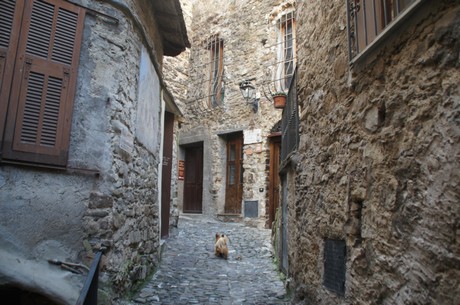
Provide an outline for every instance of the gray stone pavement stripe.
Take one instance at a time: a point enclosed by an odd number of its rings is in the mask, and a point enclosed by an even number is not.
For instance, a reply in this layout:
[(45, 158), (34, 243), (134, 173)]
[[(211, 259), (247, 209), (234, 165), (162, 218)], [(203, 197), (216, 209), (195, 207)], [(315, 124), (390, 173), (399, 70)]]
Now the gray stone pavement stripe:
[[(170, 237), (165, 244), (159, 268), (148, 283), (139, 293), (131, 304), (169, 304), (173, 305), (192, 304), (218, 304), (227, 305), (252, 304), (256, 305), (269, 304), (274, 305), (289, 304), (285, 289), (273, 260), (273, 252), (270, 239), (271, 235), (270, 230), (247, 227), (238, 223), (228, 223), (207, 219), (201, 215), (181, 215), (178, 228), (173, 230)], [(229, 256), (228, 260), (214, 256), (214, 240), (216, 232), (223, 233), (229, 237)]]

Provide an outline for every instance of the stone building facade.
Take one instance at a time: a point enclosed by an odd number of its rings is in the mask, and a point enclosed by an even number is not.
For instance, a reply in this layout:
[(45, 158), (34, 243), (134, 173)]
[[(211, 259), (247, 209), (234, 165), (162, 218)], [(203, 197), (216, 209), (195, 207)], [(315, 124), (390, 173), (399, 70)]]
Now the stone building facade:
[[(170, 225), (174, 227), (177, 226), (180, 212), (179, 205), (179, 197), (178, 178), (179, 174), (178, 170), (179, 158), (179, 129), (184, 121), (185, 117), (183, 112), (185, 108), (185, 102), (187, 98), (187, 92), (189, 80), (189, 71), (190, 49), (187, 49), (176, 57), (165, 57), (163, 65), (164, 76), (165, 82), (169, 91), (174, 92), (174, 100), (181, 112), (175, 121), (173, 137), (173, 149), (171, 186)], [(190, 29), (192, 22), (192, 13), (194, 0), (180, 0), (185, 23), (187, 29)]]
[[(178, 207), (181, 212), (201, 213), (226, 220), (244, 220), (249, 224), (263, 227), (269, 225), (270, 153), (271, 138), (281, 117), (281, 110), (274, 108), (270, 92), (274, 91), (274, 79), (279, 61), (277, 54), (280, 33), (277, 31), (281, 18), (294, 9), (294, 1), (234, 1), (214, 0), (212, 1), (193, 1), (191, 25), (189, 31), (191, 42), (187, 95), (182, 110), (185, 116), (179, 131), (179, 161), (185, 163), (185, 176), (178, 180)], [(249, 80), (257, 93), (247, 103), (240, 92), (240, 83)], [(196, 167), (203, 170), (195, 178)], [(189, 180), (198, 179), (198, 182)]]
[[(96, 251), (105, 249), (100, 277), (107, 297), (98, 303), (109, 303), (111, 298), (131, 288), (153, 271), (158, 264), (160, 249), (161, 201), (163, 168), (164, 124), (167, 114), (177, 117), (180, 113), (163, 79), (163, 56), (177, 56), (189, 45), (179, 0), (163, 3), (141, 0), (113, 1), (109, 0), (93, 1), (30, 0), (2, 1), (0, 13), (2, 21), (0, 65), (3, 79), (0, 83), (0, 137), (1, 143), (0, 190), (0, 293), (8, 294), (8, 288), (35, 292), (59, 304), (75, 304), (84, 280), (83, 275), (74, 275), (48, 263), (49, 258), (89, 265)], [(53, 119), (54, 107), (62, 110), (64, 101), (72, 112), (64, 118), (57, 114), (56, 143), (69, 143), (56, 158), (50, 148), (47, 122)], [(36, 104), (44, 110), (37, 117), (43, 116), (43, 127), (38, 133), (43, 138), (36, 148), (31, 148), (31, 135), (27, 128), (34, 123)], [(32, 114), (23, 119), (24, 124), (15, 126), (13, 114), (16, 109)], [(17, 74), (25, 70), (24, 88), (17, 85)], [(19, 90), (27, 90), (27, 99), (14, 99)], [(38, 89), (47, 92), (46, 98), (34, 95)], [(24, 104), (15, 104), (17, 100), (25, 100)]]
[[(406, 8), (376, 37), (370, 37), (366, 49), (352, 44), (363, 37), (357, 24), (372, 1), (318, 1), (300, 1), (297, 8), (298, 70), (297, 78), (298, 101), (300, 113), (299, 144), (286, 169), (287, 175), (288, 251), (288, 274), (297, 304), (456, 304), (460, 294), (459, 241), (460, 157), (460, 107), (460, 6), (458, 1), (401, 1)], [(348, 28), (346, 4), (351, 8)], [(352, 45), (349, 55), (349, 34)]]

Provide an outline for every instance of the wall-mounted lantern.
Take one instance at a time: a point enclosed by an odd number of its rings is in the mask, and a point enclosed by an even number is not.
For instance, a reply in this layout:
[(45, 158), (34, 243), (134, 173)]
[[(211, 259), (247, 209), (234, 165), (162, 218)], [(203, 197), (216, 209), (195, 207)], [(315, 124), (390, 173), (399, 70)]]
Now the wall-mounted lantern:
[(259, 100), (257, 97), (256, 90), (254, 86), (252, 85), (251, 81), (255, 79), (248, 79), (250, 80), (245, 80), (241, 82), (240, 81), (239, 87), (244, 99), (247, 103), (251, 104), (254, 112), (258, 112), (258, 104)]

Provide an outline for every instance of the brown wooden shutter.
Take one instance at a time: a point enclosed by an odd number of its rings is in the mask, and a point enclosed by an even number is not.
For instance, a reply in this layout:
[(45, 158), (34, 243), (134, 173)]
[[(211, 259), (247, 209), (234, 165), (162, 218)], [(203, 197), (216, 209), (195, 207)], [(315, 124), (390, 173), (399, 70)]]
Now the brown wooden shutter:
[(367, 46), (373, 42), (391, 20), (392, 4), (392, 0), (355, 0), (355, 5), (359, 7), (356, 18), (357, 37), (358, 43), (358, 52), (362, 52)]
[(0, 8), (0, 153), (1, 153), (6, 116), (11, 85), (14, 65), (16, 54), (19, 35), (19, 30), (22, 18), (24, 4), (24, 0), (0, 0), (1, 7)]
[(5, 136), (4, 158), (8, 159), (41, 163), (60, 166), (66, 165), (67, 161), (70, 130), (82, 32), (84, 15), (84, 9), (66, 2), (57, 0), (35, 0), (26, 3), (18, 48), (18, 56), (16, 62)]

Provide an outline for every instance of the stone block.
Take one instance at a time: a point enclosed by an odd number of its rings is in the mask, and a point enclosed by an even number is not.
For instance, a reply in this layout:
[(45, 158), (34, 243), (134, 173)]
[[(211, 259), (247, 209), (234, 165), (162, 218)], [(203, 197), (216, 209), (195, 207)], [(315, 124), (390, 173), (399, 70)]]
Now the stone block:
[(88, 208), (92, 209), (111, 208), (113, 205), (113, 199), (112, 197), (108, 195), (104, 195), (103, 193), (97, 192), (92, 192), (90, 195)]

